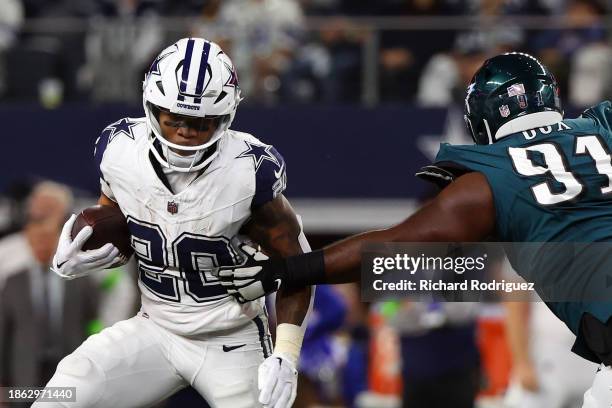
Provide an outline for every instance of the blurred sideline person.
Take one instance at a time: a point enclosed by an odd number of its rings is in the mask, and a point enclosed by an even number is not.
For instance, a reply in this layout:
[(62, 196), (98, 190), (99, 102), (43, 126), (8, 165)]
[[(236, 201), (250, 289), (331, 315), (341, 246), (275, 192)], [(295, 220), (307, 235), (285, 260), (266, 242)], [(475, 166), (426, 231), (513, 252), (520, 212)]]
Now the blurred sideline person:
[[(72, 206), (72, 194), (67, 187), (51, 182), (43, 182), (35, 186), (27, 201), (26, 222), (23, 232), (7, 237), (0, 242), (0, 253), (7, 255), (0, 257), (0, 263), (5, 274), (5, 282), (0, 292), (0, 384), (7, 386), (42, 386), (50, 379), (57, 364), (63, 357), (73, 351), (86, 337), (88, 326), (97, 316), (98, 292), (96, 283), (90, 278), (79, 281), (65, 282), (49, 270), (61, 228)], [(10, 268), (4, 268), (4, 263), (11, 263)]]
[(505, 304), (507, 315), (507, 336), (513, 359), (513, 378), (504, 400), (504, 408), (575, 408), (581, 406), (584, 391), (589, 388), (594, 374), (597, 369), (597, 365), (580, 358), (576, 354), (566, 352), (576, 338), (551, 312), (542, 300), (530, 302), (509, 302)]
[(504, 408), (573, 408), (580, 407), (584, 391), (589, 388), (598, 366), (567, 352), (576, 338), (557, 318), (540, 299), (535, 299), (531, 302), (506, 302), (506, 333), (513, 359), (512, 380), (504, 401)]
[(342, 363), (342, 353), (333, 336), (335, 332), (341, 328), (344, 323), (347, 312), (347, 307), (342, 297), (334, 287), (324, 285), (317, 288), (316, 296), (314, 300), (313, 308), (308, 327), (305, 333), (299, 365), (300, 376), (299, 381), (299, 392), (294, 405), (297, 408), (306, 408), (316, 405), (329, 405), (338, 401), (340, 382), (340, 370)]
[(138, 292), (135, 275), (135, 263), (131, 261), (124, 265), (114, 268), (105, 270), (98, 274), (91, 275), (98, 287), (99, 291), (99, 298), (98, 319), (91, 324), (90, 331), (91, 334), (96, 333), (106, 327), (108, 327), (119, 321), (124, 320), (134, 315), (139, 306)]
[[(225, 290), (215, 275), (220, 267), (235, 265), (241, 260), (236, 248), (240, 233), (276, 256), (290, 256), (310, 250), (295, 212), (282, 194), (286, 186), (286, 165), (279, 152), (250, 135), (229, 129), (241, 99), (235, 66), (217, 44), (202, 38), (184, 38), (164, 49), (153, 62), (143, 82), (144, 118), (123, 118), (107, 127), (96, 141), (94, 156), (99, 167), (101, 190), (99, 204), (119, 208), (126, 217), (138, 265), (142, 307), (137, 315), (88, 338), (74, 353), (62, 360), (48, 386), (75, 386), (79, 398), (71, 407), (140, 407), (154, 404), (190, 385), (213, 407), (291, 407), (297, 393), (297, 365), (312, 293), (311, 287), (279, 292), (276, 297), (277, 320), (276, 343), (272, 351), (264, 299), (241, 304)], [(74, 279), (104, 269), (124, 259), (112, 243), (85, 252), (81, 248), (93, 231), (86, 226), (72, 240), (69, 234), (76, 219), (74, 215), (64, 224), (52, 269), (65, 279)], [(35, 407), (56, 407), (60, 404), (36, 402)]]
[(480, 362), (478, 348), (476, 341), (476, 320), (478, 313), (478, 304), (467, 302), (450, 302), (446, 303), (432, 302), (401, 302), (396, 313), (389, 322), (399, 332), (402, 358), (403, 408), (445, 408), (451, 406), (455, 408), (473, 408), (480, 385)]
[(224, 0), (218, 13), (220, 26), (231, 27), (230, 34), (225, 37), (238, 70), (241, 74), (241, 85), (246, 95), (256, 100), (266, 103), (274, 102), (282, 85), (280, 80), (285, 72), (290, 68), (292, 59), (299, 48), (303, 35), (305, 19), (301, 3), (296, 0)]
[[(584, 399), (584, 408), (608, 408), (612, 403), (612, 305), (601, 300), (610, 298), (606, 283), (609, 271), (610, 249), (600, 244), (612, 241), (612, 209), (609, 193), (612, 187), (612, 103), (606, 101), (586, 110), (578, 119), (564, 119), (556, 79), (541, 62), (528, 54), (514, 52), (499, 55), (487, 60), (475, 74), (467, 90), (465, 105), (466, 123), (476, 145), (441, 145), (434, 164), (421, 170), (418, 175), (443, 187), (438, 196), (403, 222), (390, 228), (358, 234), (311, 253), (284, 259), (270, 258), (250, 248), (252, 255), (243, 266), (219, 272), (223, 283), (240, 301), (251, 300), (279, 288), (286, 289), (305, 285), (359, 281), (362, 248), (369, 242), (475, 242), (494, 237), (496, 241), (516, 243), (505, 250), (513, 267), (527, 282), (533, 282), (539, 295), (548, 301), (547, 305), (577, 337), (572, 349), (579, 356), (602, 365)], [(528, 243), (558, 243), (547, 248)]]

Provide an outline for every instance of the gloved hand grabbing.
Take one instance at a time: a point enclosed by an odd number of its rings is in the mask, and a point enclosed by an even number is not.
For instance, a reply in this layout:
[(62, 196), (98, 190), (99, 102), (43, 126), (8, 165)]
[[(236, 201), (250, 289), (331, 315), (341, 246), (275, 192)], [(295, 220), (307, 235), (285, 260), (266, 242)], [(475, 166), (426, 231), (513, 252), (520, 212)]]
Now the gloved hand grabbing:
[(287, 274), (287, 265), (284, 258), (270, 258), (260, 250), (246, 244), (242, 244), (240, 248), (246, 257), (246, 261), (240, 265), (229, 267), (220, 268), (218, 275), (222, 284), (226, 289), (228, 293), (233, 295), (241, 303), (251, 301), (276, 291), (281, 287), (283, 277)]

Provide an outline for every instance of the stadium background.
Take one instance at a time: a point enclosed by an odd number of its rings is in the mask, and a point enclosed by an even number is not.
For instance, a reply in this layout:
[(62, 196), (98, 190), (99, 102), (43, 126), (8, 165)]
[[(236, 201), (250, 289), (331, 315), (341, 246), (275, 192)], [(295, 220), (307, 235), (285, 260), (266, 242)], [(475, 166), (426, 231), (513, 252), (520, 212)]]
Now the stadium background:
[[(0, 117), (3, 145), (0, 164), (0, 228), (3, 236), (19, 230), (25, 221), (24, 201), (34, 182), (49, 179), (70, 185), (77, 198), (76, 209), (92, 203), (98, 193), (98, 179), (92, 155), (94, 142), (103, 127), (125, 116), (142, 117), (141, 80), (156, 53), (177, 39), (194, 34), (219, 42), (236, 64), (245, 99), (239, 107), (233, 128), (246, 131), (277, 147), (288, 163), (288, 197), (301, 217), (314, 248), (352, 233), (390, 225), (410, 215), (434, 190), (412, 176), (417, 169), (432, 160), (440, 142), (469, 143), (462, 119), (463, 91), (472, 74), (487, 56), (511, 50), (533, 53), (550, 67), (559, 80), (567, 116), (611, 96), (612, 75), (608, 67), (612, 58), (608, 28), (612, 19), (607, 3), (595, 0), (299, 0), (2, 0), (0, 10)], [(324, 355), (330, 364), (314, 363), (312, 398), (328, 405), (396, 407), (401, 395), (402, 325), (388, 323), (406, 306), (398, 303), (361, 305), (356, 288), (349, 285), (332, 289), (344, 305), (336, 323), (324, 328)], [(478, 406), (499, 406), (510, 381), (512, 360), (504, 332), (504, 310), (500, 303), (479, 304), (474, 333), (480, 357)], [(419, 313), (429, 318), (446, 314), (435, 307)], [(433, 344), (447, 348), (452, 339)]]

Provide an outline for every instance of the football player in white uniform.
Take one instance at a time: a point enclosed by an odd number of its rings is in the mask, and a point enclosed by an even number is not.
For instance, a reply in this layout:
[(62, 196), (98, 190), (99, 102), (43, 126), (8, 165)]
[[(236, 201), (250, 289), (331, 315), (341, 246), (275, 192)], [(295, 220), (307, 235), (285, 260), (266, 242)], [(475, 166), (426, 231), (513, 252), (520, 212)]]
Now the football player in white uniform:
[[(282, 193), (286, 185), (285, 163), (277, 151), (250, 135), (229, 129), (241, 98), (234, 66), (217, 44), (198, 37), (180, 40), (160, 53), (145, 77), (143, 99), (145, 118), (123, 118), (106, 128), (96, 142), (95, 157), (100, 169), (101, 191), (99, 204), (119, 207), (127, 219), (139, 268), (139, 285), (142, 296), (142, 309), (136, 316), (90, 337), (73, 353), (62, 360), (48, 386), (76, 386), (76, 402), (63, 405), (46, 403), (40, 406), (99, 407), (138, 407), (151, 405), (190, 384), (214, 407), (290, 407), (296, 395), (297, 373), (296, 369), (312, 288), (280, 293), (276, 300), (278, 322), (276, 344), (272, 352), (264, 302), (260, 300), (241, 304), (229, 295), (216, 277), (219, 268), (240, 263), (241, 257), (237, 235), (245, 235), (271, 253), (286, 256), (309, 250), (297, 217)], [(111, 266), (120, 255), (112, 243), (95, 250), (82, 251), (81, 247), (93, 231), (87, 226), (71, 241), (70, 234), (75, 215), (65, 225), (53, 265), (55, 272), (69, 279)]]

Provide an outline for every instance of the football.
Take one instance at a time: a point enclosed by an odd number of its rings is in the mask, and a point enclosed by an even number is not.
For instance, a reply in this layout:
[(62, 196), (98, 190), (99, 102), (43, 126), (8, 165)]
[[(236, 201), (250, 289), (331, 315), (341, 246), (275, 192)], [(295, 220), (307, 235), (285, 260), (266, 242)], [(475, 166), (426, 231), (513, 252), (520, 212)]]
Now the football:
[(108, 242), (113, 243), (120, 253), (127, 260), (133, 253), (133, 249), (130, 242), (131, 235), (129, 231), (125, 217), (119, 208), (111, 206), (96, 205), (84, 209), (78, 214), (73, 226), (71, 233), (72, 240), (76, 236), (81, 229), (88, 225), (93, 228), (93, 233), (85, 243), (82, 249), (87, 250), (96, 249), (101, 247)]

